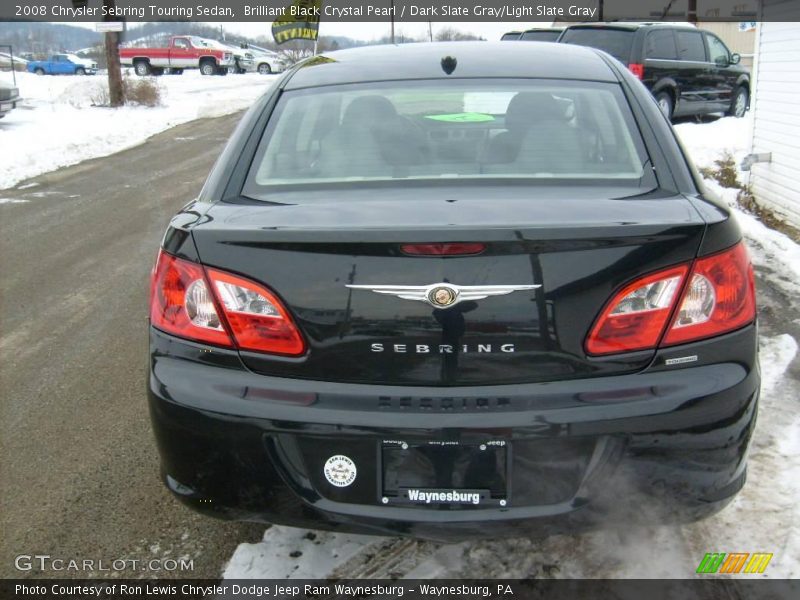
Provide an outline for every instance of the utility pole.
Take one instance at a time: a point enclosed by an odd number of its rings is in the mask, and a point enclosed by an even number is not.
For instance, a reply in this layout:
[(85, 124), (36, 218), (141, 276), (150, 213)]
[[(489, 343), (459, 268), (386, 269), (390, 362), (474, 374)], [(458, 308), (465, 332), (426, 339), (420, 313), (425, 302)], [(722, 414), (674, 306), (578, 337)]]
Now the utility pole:
[(429, 35), (430, 42), (433, 42), (432, 21), (428, 21), (428, 25)]
[(697, 0), (688, 0), (687, 18), (688, 22), (696, 24), (698, 20), (697, 13)]
[[(108, 74), (109, 96), (110, 106), (117, 107), (124, 105), (125, 100), (122, 82), (121, 69), (119, 57), (119, 32), (115, 31), (108, 31), (104, 33), (105, 47), (105, 51)], [(114, 11), (115, 5), (115, 0), (103, 0), (103, 4), (106, 9), (106, 14), (104, 21), (117, 22), (111, 15)], [(72, 0), (72, 4), (74, 8), (86, 8), (88, 4), (88, 0)]]
[(390, 0), (390, 7), (391, 29), (391, 33), (390, 40), (391, 44), (395, 44), (395, 22), (394, 13), (395, 9), (394, 0)]
[(598, 21), (603, 23), (604, 19), (604, 0), (599, 0), (598, 11)]
[[(110, 105), (113, 107), (121, 107), (125, 102), (119, 55), (119, 31), (105, 32), (105, 50), (108, 74), (109, 95)], [(103, 0), (103, 4), (106, 9), (107, 16), (103, 20), (110, 21), (116, 20), (110, 16), (115, 6), (115, 0)]]

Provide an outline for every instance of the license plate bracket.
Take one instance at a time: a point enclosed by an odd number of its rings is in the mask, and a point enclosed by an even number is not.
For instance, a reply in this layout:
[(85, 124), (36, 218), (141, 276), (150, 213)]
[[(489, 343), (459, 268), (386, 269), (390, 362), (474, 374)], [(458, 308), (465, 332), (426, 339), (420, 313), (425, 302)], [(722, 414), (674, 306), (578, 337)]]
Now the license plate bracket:
[(410, 442), (394, 440), (383, 440), (379, 448), (379, 500), (384, 505), (410, 505), (431, 508), (469, 508), (506, 507), (510, 500), (510, 445), (504, 440), (493, 439), (480, 442), (441, 441), (437, 440)]

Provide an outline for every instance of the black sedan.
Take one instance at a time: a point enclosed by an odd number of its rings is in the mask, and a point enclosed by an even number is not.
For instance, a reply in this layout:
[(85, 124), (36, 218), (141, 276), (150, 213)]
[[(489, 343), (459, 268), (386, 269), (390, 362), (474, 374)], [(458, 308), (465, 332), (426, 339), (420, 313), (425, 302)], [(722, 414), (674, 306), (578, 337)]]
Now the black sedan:
[(548, 532), (600, 524), (698, 519), (722, 509), (745, 483), (747, 450), (755, 424), (759, 381), (754, 276), (739, 228), (725, 205), (708, 194), (647, 89), (625, 66), (598, 50), (565, 44), (496, 42), (371, 47), (316, 56), (288, 71), (245, 115), (196, 200), (175, 216), (167, 229), (152, 277), (148, 397), (166, 485), (177, 497), (197, 510), (222, 518), (438, 539)]

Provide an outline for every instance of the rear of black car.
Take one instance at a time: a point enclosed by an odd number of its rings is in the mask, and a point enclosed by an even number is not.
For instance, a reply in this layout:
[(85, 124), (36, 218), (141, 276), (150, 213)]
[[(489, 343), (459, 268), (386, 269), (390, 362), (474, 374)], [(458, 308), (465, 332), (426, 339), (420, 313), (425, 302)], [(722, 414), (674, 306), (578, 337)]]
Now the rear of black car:
[[(720, 509), (742, 486), (759, 385), (752, 271), (737, 228), (725, 209), (703, 197), (669, 127), (636, 80), (593, 51), (532, 43), (527, 65), (507, 67), (502, 77), (488, 78), (482, 60), (505, 58), (507, 44), (460, 45), (336, 53), (289, 73), (243, 120), (200, 196), (172, 221), (154, 270), (151, 303), (150, 405), (167, 486), (187, 504), (219, 517), (444, 539), (570, 527), (630, 518), (696, 518)], [(393, 81), (373, 81), (367, 71), (380, 62), (402, 67)], [(440, 56), (449, 49), (459, 65), (453, 77)]]

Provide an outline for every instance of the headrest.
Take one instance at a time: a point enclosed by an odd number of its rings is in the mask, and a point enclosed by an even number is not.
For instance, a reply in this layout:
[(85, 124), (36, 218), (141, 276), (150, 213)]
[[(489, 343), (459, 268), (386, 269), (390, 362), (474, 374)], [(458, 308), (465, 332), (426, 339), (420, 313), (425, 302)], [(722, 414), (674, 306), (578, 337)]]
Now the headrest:
[(565, 107), (555, 98), (551, 94), (544, 92), (520, 92), (513, 97), (508, 106), (505, 120), (507, 129), (526, 129), (538, 122), (549, 121), (563, 121), (567, 120)]
[(348, 127), (358, 126), (359, 124), (380, 122), (397, 117), (397, 112), (393, 104), (386, 97), (375, 95), (358, 97), (349, 104), (346, 109), (342, 121), (342, 125)]

